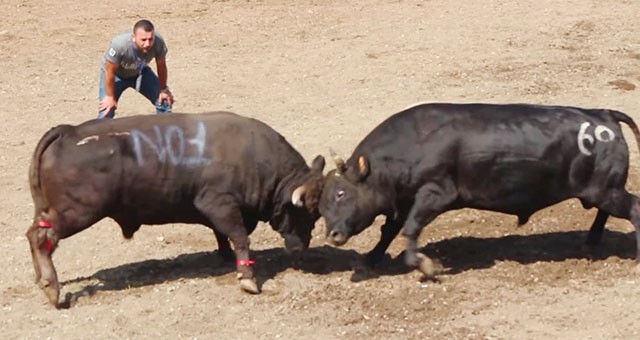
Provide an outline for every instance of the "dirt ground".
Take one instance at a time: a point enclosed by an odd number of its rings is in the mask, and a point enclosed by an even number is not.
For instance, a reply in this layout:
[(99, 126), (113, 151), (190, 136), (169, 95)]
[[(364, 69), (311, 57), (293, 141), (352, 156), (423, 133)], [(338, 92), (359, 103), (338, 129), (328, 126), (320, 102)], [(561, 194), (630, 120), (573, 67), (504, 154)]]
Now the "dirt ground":
[[(177, 100), (174, 111), (187, 112), (226, 110), (261, 119), (283, 134), (310, 162), (317, 153), (329, 157), (330, 146), (346, 158), (361, 138), (388, 116), (418, 101), (474, 102), (520, 102), (612, 108), (626, 112), (640, 121), (636, 84), (640, 83), (640, 2), (628, 0), (505, 1), (431, 0), (359, 1), (311, 0), (219, 1), (141, 1), (2, 0), (0, 8), (0, 115), (4, 132), (0, 134), (0, 267), (4, 268), (0, 282), (0, 332), (2, 339), (150, 339), (154, 338), (255, 339), (639, 339), (640, 275), (634, 271), (635, 239), (631, 223), (610, 218), (601, 247), (585, 250), (584, 239), (596, 211), (585, 211), (577, 201), (568, 201), (535, 214), (527, 225), (517, 228), (514, 216), (471, 210), (448, 212), (426, 228), (420, 240), (426, 254), (441, 260), (450, 270), (437, 282), (421, 282), (419, 273), (407, 271), (398, 257), (405, 245), (401, 237), (393, 243), (383, 264), (372, 272), (353, 271), (353, 265), (377, 242), (380, 221), (340, 249), (323, 246), (324, 223), (319, 219), (310, 250), (297, 260), (285, 254), (281, 237), (267, 225), (260, 225), (250, 239), (264, 293), (255, 297), (239, 291), (233, 267), (217, 258), (215, 239), (209, 229), (196, 225), (144, 226), (130, 242), (123, 239), (115, 222), (104, 220), (84, 232), (62, 241), (54, 257), (63, 287), (62, 294), (76, 300), (69, 309), (55, 310), (33, 281), (33, 270), (25, 231), (31, 222), (33, 206), (27, 183), (28, 162), (38, 140), (48, 128), (61, 123), (77, 124), (96, 116), (99, 62), (111, 38), (141, 18), (150, 18), (167, 41), (170, 84)], [(153, 114), (153, 107), (131, 90), (120, 101), (118, 116)], [(631, 152), (629, 191), (640, 193), (640, 162), (636, 145), (625, 126)]]

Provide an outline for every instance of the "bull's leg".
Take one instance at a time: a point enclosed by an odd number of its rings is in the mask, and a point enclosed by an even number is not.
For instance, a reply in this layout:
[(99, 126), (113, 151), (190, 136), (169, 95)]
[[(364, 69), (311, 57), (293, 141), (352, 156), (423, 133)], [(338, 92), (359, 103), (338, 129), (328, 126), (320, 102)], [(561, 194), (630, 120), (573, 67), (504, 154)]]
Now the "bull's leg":
[(599, 244), (602, 238), (606, 221), (607, 221), (609, 214), (601, 209), (598, 209), (597, 215), (594, 220), (588, 234), (586, 242), (588, 245), (593, 246)]
[[(234, 261), (235, 257), (227, 236), (221, 233), (212, 227), (215, 236), (218, 244), (219, 253), (224, 261)], [(243, 219), (247, 233), (247, 234), (251, 234), (255, 229), (259, 220), (256, 217), (244, 215)]]
[(211, 193), (206, 193), (197, 198), (194, 202), (197, 209), (210, 220), (211, 225), (215, 226), (216, 230), (223, 235), (225, 235), (232, 241), (236, 259), (237, 270), (240, 283), (240, 287), (245, 291), (256, 294), (260, 292), (255, 279), (252, 266), (254, 262), (249, 258), (249, 248), (250, 242), (241, 211), (239, 206), (231, 195)]
[(612, 190), (603, 195), (599, 202), (594, 202), (594, 205), (607, 212), (614, 217), (627, 219), (634, 225), (636, 232), (636, 260), (638, 263), (638, 269), (640, 269), (640, 198), (628, 192), (623, 188), (620, 189)]
[(234, 254), (227, 236), (221, 233), (214, 228), (213, 230), (215, 237), (217, 241), (219, 254), (224, 261), (234, 261)]
[(130, 214), (124, 213), (120, 214), (116, 214), (112, 217), (119, 225), (121, 229), (122, 234), (125, 239), (129, 239), (133, 238), (134, 234), (140, 229), (141, 225), (135, 217)]
[(35, 283), (38, 283), (41, 278), (41, 273), (38, 253), (34, 250), (38, 250), (37, 241), (34, 248), (34, 243), (31, 239), (37, 238), (36, 232), (38, 228), (37, 225), (39, 219), (38, 218), (39, 214), (36, 215), (32, 224), (28, 229), (25, 236), (26, 236), (28, 241), (30, 245), (30, 249), (32, 257), (32, 263), (34, 267), (35, 277)]
[[(51, 208), (45, 213), (41, 213), (40, 216), (36, 216), (33, 223), (27, 231), (26, 236), (29, 242), (32, 255), (36, 269), (36, 282), (44, 292), (51, 304), (58, 308), (60, 307), (59, 299), (60, 285), (58, 280), (57, 273), (52, 260), (52, 255), (56, 248), (59, 240), (73, 235), (87, 228), (99, 220), (98, 216), (88, 213), (76, 205), (76, 209), (55, 209)], [(62, 214), (57, 213), (59, 210), (66, 211)]]
[(379, 241), (373, 249), (367, 253), (365, 259), (367, 266), (373, 266), (381, 262), (384, 257), (386, 251), (391, 243), (399, 233), (406, 219), (406, 214), (398, 218), (394, 219), (387, 215), (385, 223), (381, 228), (381, 237)]
[(51, 256), (57, 245), (58, 241), (58, 237), (55, 229), (55, 225), (48, 221), (40, 219), (36, 219), (26, 232), (26, 236), (29, 242), (36, 276), (36, 283), (44, 292), (51, 304), (58, 308), (59, 306), (59, 295), (60, 287), (57, 275)]
[(636, 269), (640, 272), (640, 199), (634, 195), (633, 204), (631, 208), (630, 216), (630, 220), (634, 226), (636, 231)]
[(439, 265), (429, 258), (418, 252), (417, 241), (423, 228), (443, 212), (447, 211), (449, 206), (453, 203), (457, 196), (457, 192), (451, 181), (443, 181), (441, 184), (429, 183), (422, 187), (416, 194), (414, 203), (404, 226), (403, 235), (407, 237), (407, 245), (405, 255), (405, 262), (410, 268), (414, 268), (419, 270), (427, 276), (432, 277), (440, 270)]

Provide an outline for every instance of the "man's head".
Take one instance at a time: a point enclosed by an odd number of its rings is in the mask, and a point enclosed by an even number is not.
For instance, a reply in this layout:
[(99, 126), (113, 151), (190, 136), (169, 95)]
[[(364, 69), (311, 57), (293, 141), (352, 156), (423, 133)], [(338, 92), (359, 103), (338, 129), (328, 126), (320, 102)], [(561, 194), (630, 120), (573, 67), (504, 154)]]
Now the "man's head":
[(137, 21), (133, 28), (132, 41), (138, 50), (144, 53), (146, 53), (150, 50), (153, 45), (155, 41), (154, 36), (154, 25), (148, 20), (145, 19)]

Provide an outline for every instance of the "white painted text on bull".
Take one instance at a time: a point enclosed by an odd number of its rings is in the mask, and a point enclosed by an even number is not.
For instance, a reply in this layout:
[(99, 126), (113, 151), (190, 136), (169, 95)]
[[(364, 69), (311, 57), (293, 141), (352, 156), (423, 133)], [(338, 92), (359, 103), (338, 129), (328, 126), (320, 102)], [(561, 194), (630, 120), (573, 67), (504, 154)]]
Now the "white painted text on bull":
[(587, 128), (591, 125), (589, 122), (585, 122), (580, 125), (580, 129), (578, 133), (577, 139), (578, 145), (580, 152), (588, 156), (592, 155), (592, 153), (585, 144), (585, 141), (588, 141), (590, 145), (594, 145), (596, 140), (603, 142), (608, 142), (612, 141), (615, 137), (615, 133), (609, 128), (603, 125), (597, 125), (594, 130), (593, 135), (592, 135), (587, 132)]
[[(175, 165), (198, 166), (202, 166), (210, 164), (211, 160), (204, 157), (204, 152), (206, 140), (206, 127), (202, 122), (198, 122), (196, 134), (194, 138), (186, 139), (184, 130), (180, 127), (175, 125), (168, 125), (162, 134), (162, 128), (157, 125), (153, 127), (155, 134), (155, 141), (141, 130), (133, 129), (131, 133), (137, 162), (139, 166), (143, 166), (145, 162), (143, 147), (143, 142), (153, 150), (159, 163), (164, 163), (168, 161)], [(189, 144), (195, 146), (195, 156), (186, 156), (187, 148), (185, 141)]]

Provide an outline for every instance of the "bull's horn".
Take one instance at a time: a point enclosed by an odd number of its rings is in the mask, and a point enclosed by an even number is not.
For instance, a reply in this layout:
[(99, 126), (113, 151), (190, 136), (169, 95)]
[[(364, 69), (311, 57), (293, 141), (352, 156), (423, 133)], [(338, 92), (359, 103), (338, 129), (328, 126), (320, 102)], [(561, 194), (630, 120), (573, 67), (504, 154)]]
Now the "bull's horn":
[(303, 197), (307, 190), (306, 186), (302, 185), (295, 189), (292, 194), (291, 199), (292, 203), (296, 206), (298, 207), (302, 207), (304, 206), (304, 202)]
[(336, 165), (336, 170), (337, 168), (338, 173), (340, 173), (344, 172), (345, 168), (345, 163), (343, 159), (337, 155), (335, 151), (331, 148), (329, 150), (330, 154), (334, 161)]

